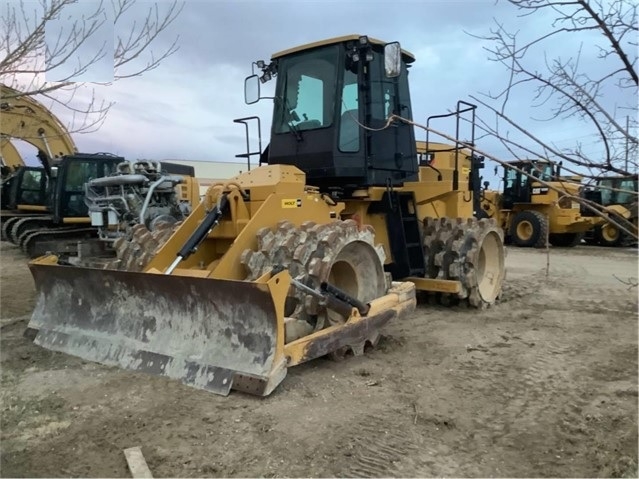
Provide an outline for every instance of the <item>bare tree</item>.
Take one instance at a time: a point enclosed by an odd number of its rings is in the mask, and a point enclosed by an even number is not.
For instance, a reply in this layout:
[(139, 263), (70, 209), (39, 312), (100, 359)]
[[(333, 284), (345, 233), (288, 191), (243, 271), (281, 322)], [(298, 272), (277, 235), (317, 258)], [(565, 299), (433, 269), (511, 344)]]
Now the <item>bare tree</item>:
[[(119, 80), (141, 75), (158, 67), (162, 61), (177, 51), (178, 36), (157, 53), (152, 50), (162, 35), (182, 11), (183, 5), (176, 0), (169, 2), (148, 2), (141, 14), (135, 0), (116, 0), (83, 2), (83, 8), (91, 7), (79, 17), (70, 13), (79, 0), (41, 0), (37, 2), (9, 1), (0, 10), (0, 60), (0, 82), (17, 90), (12, 97), (31, 96), (71, 112), (70, 132), (93, 131), (102, 124), (112, 103), (97, 99), (96, 88)], [(100, 62), (107, 60), (113, 54), (113, 76), (104, 82), (83, 82), (82, 77)], [(60, 26), (52, 39), (50, 26), (56, 22)], [(80, 55), (81, 48), (91, 46), (91, 54)], [(64, 73), (60, 76), (61, 66)]]
[[(505, 84), (501, 89), (471, 97), (490, 111), (494, 117), (481, 119), (481, 127), (486, 134), (498, 138), (515, 158), (540, 157), (571, 163), (586, 177), (596, 178), (607, 172), (625, 175), (638, 168), (637, 109), (637, 90), (639, 83), (637, 72), (637, 3), (631, 0), (506, 0), (521, 11), (520, 17), (536, 27), (546, 25), (545, 31), (539, 32), (532, 38), (523, 38), (521, 32), (514, 32), (498, 20), (488, 35), (477, 37), (488, 42), (489, 59), (503, 65), (507, 72)], [(567, 148), (523, 126), (531, 121), (531, 111), (540, 111), (538, 120), (556, 123), (556, 131), (561, 131), (566, 119), (582, 120), (582, 137), (588, 137), (588, 146), (576, 140)], [(552, 57), (557, 44), (576, 43), (574, 54), (567, 57)], [(527, 90), (532, 93), (532, 109), (515, 105), (514, 98)]]

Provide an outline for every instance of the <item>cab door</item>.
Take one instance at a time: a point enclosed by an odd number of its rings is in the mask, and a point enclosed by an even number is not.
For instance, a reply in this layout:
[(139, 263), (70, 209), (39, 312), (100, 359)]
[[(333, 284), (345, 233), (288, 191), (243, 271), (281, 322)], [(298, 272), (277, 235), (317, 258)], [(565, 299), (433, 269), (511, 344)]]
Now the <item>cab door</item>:
[[(520, 172), (510, 168), (505, 168), (504, 182), (503, 205), (504, 209), (512, 209), (515, 203), (531, 203), (531, 193), (530, 180), (528, 176), (524, 175)], [(518, 168), (526, 170), (526, 165), (512, 165)]]

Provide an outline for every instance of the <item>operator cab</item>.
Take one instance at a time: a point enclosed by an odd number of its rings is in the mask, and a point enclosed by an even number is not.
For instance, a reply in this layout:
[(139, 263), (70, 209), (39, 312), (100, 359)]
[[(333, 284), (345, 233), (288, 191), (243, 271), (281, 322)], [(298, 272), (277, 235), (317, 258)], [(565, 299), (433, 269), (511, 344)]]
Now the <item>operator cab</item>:
[(598, 179), (598, 186), (602, 186), (605, 188), (599, 188), (601, 199), (600, 203), (604, 206), (618, 205), (628, 205), (636, 201), (638, 188), (638, 175), (623, 177), (609, 177)]
[(559, 166), (547, 160), (523, 160), (508, 162), (508, 164), (528, 174), (527, 175), (512, 168), (504, 167), (504, 181), (503, 204), (505, 209), (511, 209), (515, 203), (531, 203), (532, 195), (543, 194), (547, 194), (550, 189), (540, 183), (536, 183), (529, 175), (542, 181), (547, 182), (555, 181), (560, 175)]
[(116, 171), (117, 165), (125, 160), (125, 158), (107, 153), (90, 154), (77, 153), (78, 154), (62, 156), (51, 168), (51, 183), (52, 193), (50, 197), (50, 210), (54, 212), (55, 221), (62, 221), (66, 218), (88, 217), (88, 207), (85, 201), (85, 184), (92, 179), (111, 175)]
[(2, 182), (1, 191), (1, 201), (2, 209), (7, 209), (12, 210), (24, 205), (33, 206), (44, 205), (46, 200), (47, 177), (44, 168), (33, 166), (21, 166)]
[[(274, 54), (271, 63), (254, 62), (262, 71), (259, 81), (263, 83), (275, 77), (276, 82), (270, 143), (261, 158), (260, 163), (293, 165), (305, 172), (308, 184), (327, 190), (340, 190), (340, 195), (371, 186), (389, 186), (417, 180), (418, 166), (415, 137), (412, 125), (399, 121), (388, 122), (389, 117), (395, 114), (412, 121), (411, 104), (408, 83), (408, 67), (415, 57), (400, 48), (397, 42), (388, 44), (365, 36), (351, 35), (302, 46)], [(257, 91), (257, 97), (252, 101), (247, 97), (247, 104), (259, 100), (258, 75), (253, 75), (247, 79), (245, 92)]]

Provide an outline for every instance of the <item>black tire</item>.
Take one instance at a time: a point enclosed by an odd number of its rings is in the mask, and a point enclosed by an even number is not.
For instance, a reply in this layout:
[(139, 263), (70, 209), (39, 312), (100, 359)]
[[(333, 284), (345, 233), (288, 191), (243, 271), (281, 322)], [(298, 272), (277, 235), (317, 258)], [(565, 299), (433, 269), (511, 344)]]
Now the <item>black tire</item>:
[[(546, 239), (548, 232), (549, 225), (546, 216), (536, 211), (522, 211), (515, 215), (512, 221), (510, 231), (510, 236), (514, 244), (521, 247), (528, 247), (543, 248), (546, 244)], [(526, 225), (529, 230), (529, 235), (523, 235), (521, 230)]]
[(584, 233), (563, 233), (561, 234), (549, 234), (549, 240), (550, 244), (557, 247), (574, 247), (580, 244), (584, 236)]
[(595, 231), (594, 228), (583, 234), (585, 235), (584, 236), (584, 242), (588, 245), (598, 245), (598, 241), (595, 235)]

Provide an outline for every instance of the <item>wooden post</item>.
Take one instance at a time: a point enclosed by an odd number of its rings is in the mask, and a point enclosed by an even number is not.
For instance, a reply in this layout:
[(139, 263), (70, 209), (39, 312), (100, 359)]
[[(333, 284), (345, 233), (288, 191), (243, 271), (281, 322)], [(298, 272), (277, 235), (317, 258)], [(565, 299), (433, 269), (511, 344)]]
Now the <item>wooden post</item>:
[(152, 479), (153, 476), (145, 460), (140, 447), (134, 447), (123, 450), (133, 479), (143, 478), (148, 479)]
[(545, 242), (546, 252), (546, 272), (545, 276), (547, 277), (549, 276), (550, 260), (550, 250), (549, 246), (550, 246), (549, 240), (550, 222), (550, 218), (548, 214), (546, 216), (547, 223), (546, 234)]

